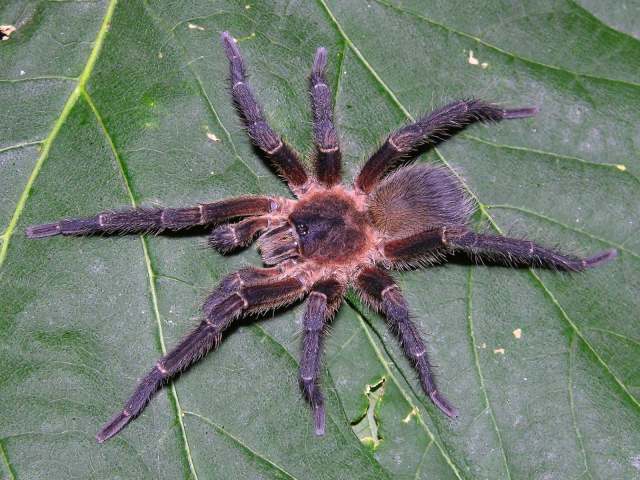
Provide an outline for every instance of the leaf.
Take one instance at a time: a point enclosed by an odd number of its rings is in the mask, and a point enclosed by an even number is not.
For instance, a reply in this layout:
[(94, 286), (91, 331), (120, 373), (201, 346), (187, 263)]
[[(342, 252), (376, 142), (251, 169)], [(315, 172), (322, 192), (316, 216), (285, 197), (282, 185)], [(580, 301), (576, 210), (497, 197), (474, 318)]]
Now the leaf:
[[(0, 292), (0, 470), (3, 478), (367, 478), (640, 478), (640, 339), (639, 332), (640, 239), (639, 83), (638, 9), (619, 15), (618, 3), (586, 0), (548, 3), (407, 1), (337, 2), (119, 2), (5, 2), (0, 8), (1, 22), (17, 28), (0, 46), (0, 103), (5, 107), (0, 130)], [(227, 65), (217, 38), (223, 29), (239, 38), (252, 74), (252, 82), (274, 126), (298, 149), (309, 152), (311, 134), (306, 79), (314, 48), (328, 46), (337, 117), (346, 159), (346, 174), (351, 176), (387, 131), (452, 98), (477, 96), (509, 105), (538, 105), (542, 111), (536, 119), (473, 127), (419, 161), (443, 163), (459, 172), (479, 204), (478, 226), (517, 234), (582, 253), (616, 247), (620, 257), (605, 267), (574, 275), (452, 263), (397, 275), (438, 366), (440, 388), (463, 414), (451, 422), (430, 405), (383, 321), (351, 296), (334, 322), (327, 346), (324, 387), (329, 397), (328, 435), (317, 439), (296, 379), (301, 306), (232, 332), (218, 349), (155, 397), (143, 415), (112, 441), (98, 446), (93, 438), (99, 426), (115, 412), (156, 358), (192, 327), (204, 296), (226, 272), (260, 260), (253, 249), (227, 258), (199, 246), (195, 236), (24, 239), (24, 226), (131, 204), (185, 205), (248, 192), (286, 193), (285, 188), (252, 151), (229, 101), (226, 85)], [(376, 442), (367, 441), (365, 417), (375, 435)], [(369, 392), (385, 380), (372, 402)]]

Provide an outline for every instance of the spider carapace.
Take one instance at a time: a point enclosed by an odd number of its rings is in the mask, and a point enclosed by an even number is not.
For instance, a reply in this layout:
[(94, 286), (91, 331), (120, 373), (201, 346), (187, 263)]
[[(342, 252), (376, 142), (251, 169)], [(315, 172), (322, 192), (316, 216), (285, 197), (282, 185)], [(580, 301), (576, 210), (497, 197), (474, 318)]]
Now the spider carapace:
[(524, 118), (537, 114), (537, 108), (506, 109), (477, 99), (460, 100), (449, 104), (392, 133), (363, 166), (351, 186), (341, 184), (341, 151), (333, 121), (331, 94), (325, 76), (327, 54), (324, 48), (317, 49), (310, 77), (315, 153), (310, 174), (297, 153), (270, 128), (247, 82), (245, 65), (234, 39), (225, 31), (221, 40), (230, 64), (231, 94), (253, 144), (264, 153), (279, 175), (286, 180), (296, 199), (271, 196), (244, 196), (182, 208), (139, 208), (104, 212), (88, 218), (66, 220), (28, 227), (26, 234), (30, 239), (59, 235), (173, 231), (196, 226), (212, 226), (208, 245), (224, 253), (250, 244), (256, 237), (266, 268), (247, 267), (224, 278), (204, 304), (201, 322), (144, 376), (123, 408), (96, 435), (101, 443), (119, 432), (144, 409), (151, 397), (161, 386), (216, 346), (231, 323), (243, 316), (264, 312), (308, 297), (303, 320), (303, 340), (299, 377), (301, 389), (313, 412), (316, 435), (325, 432), (325, 407), (319, 383), (323, 336), (348, 287), (355, 289), (365, 302), (384, 315), (416, 372), (421, 386), (434, 404), (446, 415), (454, 418), (458, 413), (437, 389), (421, 334), (409, 315), (408, 303), (387, 270), (423, 266), (446, 259), (446, 254), (458, 250), (512, 264), (578, 271), (604, 263), (617, 255), (612, 249), (584, 259), (566, 255), (527, 240), (471, 231), (468, 224), (474, 205), (455, 172), (443, 166), (421, 164), (394, 169), (420, 151), (442, 141), (472, 123)]

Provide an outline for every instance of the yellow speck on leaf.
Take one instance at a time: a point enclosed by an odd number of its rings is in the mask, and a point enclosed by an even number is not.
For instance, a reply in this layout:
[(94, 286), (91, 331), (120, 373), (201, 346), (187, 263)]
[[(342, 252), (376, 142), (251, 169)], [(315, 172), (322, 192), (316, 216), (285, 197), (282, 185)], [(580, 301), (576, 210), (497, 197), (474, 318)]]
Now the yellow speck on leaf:
[(477, 65), (480, 63), (478, 59), (474, 57), (474, 53), (473, 50), (469, 50), (468, 63), (472, 65)]
[(503, 348), (497, 348), (493, 350), (494, 355), (495, 354), (499, 354), (504, 355), (505, 353), (505, 349)]
[(622, 164), (618, 164), (617, 163), (616, 168), (621, 171), (626, 171), (626, 166)]
[(409, 423), (412, 417), (416, 416), (419, 412), (418, 408), (416, 407), (414, 407), (409, 413), (402, 421), (404, 424)]
[(512, 332), (514, 336), (516, 339), (520, 339), (522, 335), (522, 330), (521, 328), (517, 328)]
[(482, 69), (484, 69), (488, 68), (489, 64), (488, 62), (483, 62), (481, 63), (479, 59), (474, 56), (474, 54), (473, 50), (469, 50), (468, 61), (469, 64), (477, 66), (479, 65)]
[(248, 4), (244, 6), (245, 10), (247, 10), (251, 9), (251, 6), (252, 5)]

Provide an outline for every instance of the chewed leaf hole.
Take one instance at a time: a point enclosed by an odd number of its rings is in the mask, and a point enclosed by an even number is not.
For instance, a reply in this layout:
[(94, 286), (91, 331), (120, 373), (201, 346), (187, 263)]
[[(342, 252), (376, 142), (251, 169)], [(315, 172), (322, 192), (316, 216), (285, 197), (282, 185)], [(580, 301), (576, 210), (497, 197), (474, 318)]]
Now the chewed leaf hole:
[(367, 384), (364, 391), (364, 394), (368, 401), (368, 405), (361, 416), (351, 422), (352, 429), (362, 443), (369, 445), (373, 450), (379, 446), (383, 439), (379, 431), (379, 422), (378, 413), (385, 391), (385, 386), (386, 378), (383, 376), (379, 381), (373, 384)]

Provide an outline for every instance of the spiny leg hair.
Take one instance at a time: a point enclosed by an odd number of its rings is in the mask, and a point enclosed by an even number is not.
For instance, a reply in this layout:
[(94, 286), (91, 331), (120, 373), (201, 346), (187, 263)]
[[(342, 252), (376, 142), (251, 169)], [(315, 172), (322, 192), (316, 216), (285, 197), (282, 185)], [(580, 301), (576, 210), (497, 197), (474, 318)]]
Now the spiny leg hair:
[(269, 218), (265, 216), (248, 218), (237, 223), (221, 225), (214, 229), (209, 236), (207, 241), (208, 245), (223, 253), (229, 252), (238, 248), (244, 247), (250, 244), (258, 233), (268, 228), (270, 222)]
[(341, 304), (344, 285), (333, 279), (329, 279), (318, 282), (314, 285), (309, 296), (303, 319), (303, 346), (300, 367), (300, 385), (303, 393), (313, 410), (316, 435), (324, 435), (325, 429), (325, 418), (324, 399), (319, 386), (319, 380), (321, 361), (322, 340), (326, 329), (326, 325), (333, 316)]
[(397, 130), (390, 135), (384, 143), (370, 158), (363, 167), (355, 181), (355, 186), (363, 192), (370, 193), (375, 186), (388, 170), (392, 168), (422, 145), (435, 143), (447, 139), (454, 133), (476, 122), (495, 122), (507, 119), (517, 119), (530, 117), (535, 115), (539, 109), (532, 107), (528, 107), (513, 109), (504, 109), (496, 105), (476, 99), (468, 99), (453, 102), (432, 112), (416, 121)]
[(405, 354), (412, 364), (417, 372), (420, 383), (425, 392), (439, 409), (448, 416), (453, 418), (458, 416), (458, 411), (438, 392), (432, 372), (432, 368), (428, 358), (425, 345), (416, 326), (410, 318), (407, 304), (399, 288), (391, 277), (384, 271), (376, 267), (366, 267), (361, 271), (356, 280), (356, 287), (367, 302), (384, 314), (391, 330), (397, 335)]
[(292, 189), (303, 186), (308, 181), (308, 176), (303, 165), (299, 159), (298, 154), (279, 137), (266, 122), (262, 109), (256, 100), (248, 84), (245, 64), (235, 40), (228, 32), (223, 32), (221, 38), (225, 53), (229, 61), (230, 67), (230, 73), (231, 95), (245, 125), (249, 136), (254, 144), (269, 157), (277, 172), (284, 177)]
[(318, 181), (329, 187), (339, 183), (341, 174), (341, 154), (338, 137), (333, 122), (332, 103), (331, 92), (326, 80), (325, 73), (327, 62), (327, 50), (322, 47), (317, 49), (314, 60), (310, 77), (310, 92), (312, 107), (314, 140), (316, 148), (315, 173)]
[(211, 294), (204, 305), (204, 318), (198, 326), (181, 340), (176, 347), (156, 362), (155, 366), (139, 383), (133, 394), (125, 404), (124, 409), (113, 417), (97, 434), (96, 439), (101, 443), (114, 436), (143, 411), (153, 394), (167, 381), (199, 359), (219, 343), (223, 332), (243, 313), (259, 312), (282, 306), (290, 303), (304, 294), (304, 289), (300, 281), (292, 277), (272, 280), (268, 283), (246, 283), (256, 279), (260, 280), (276, 276), (276, 271), (271, 269), (267, 272), (262, 272), (258, 269), (248, 269), (232, 275), (224, 279), (218, 289)]
[(559, 270), (575, 272), (598, 266), (614, 258), (618, 253), (613, 249), (602, 251), (592, 256), (584, 258), (564, 254), (552, 249), (541, 246), (531, 241), (497, 235), (472, 232), (465, 227), (449, 226), (426, 230), (404, 238), (387, 242), (383, 246), (384, 255), (389, 262), (404, 264), (412, 264), (434, 251), (444, 248), (460, 249), (473, 254), (488, 256), (512, 264), (533, 267), (544, 267)]
[(209, 203), (203, 203), (192, 207), (180, 208), (140, 208), (102, 212), (92, 217), (84, 218), (65, 219), (54, 223), (30, 226), (25, 230), (28, 238), (40, 238), (58, 235), (75, 236), (89, 235), (101, 233), (157, 233), (167, 230), (174, 231), (196, 226), (220, 223), (231, 218), (266, 214), (276, 209), (278, 205), (276, 201), (270, 197), (250, 196), (245, 196)]

